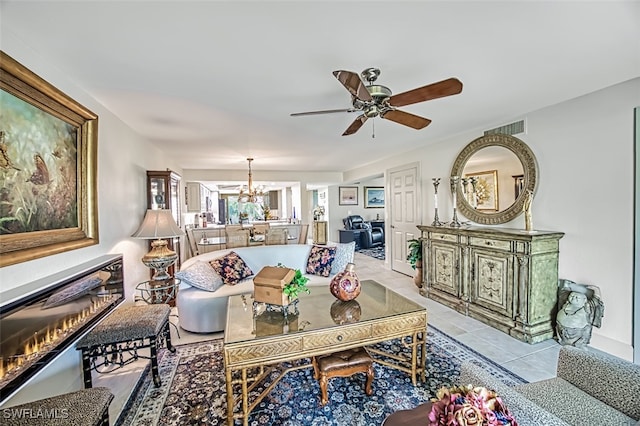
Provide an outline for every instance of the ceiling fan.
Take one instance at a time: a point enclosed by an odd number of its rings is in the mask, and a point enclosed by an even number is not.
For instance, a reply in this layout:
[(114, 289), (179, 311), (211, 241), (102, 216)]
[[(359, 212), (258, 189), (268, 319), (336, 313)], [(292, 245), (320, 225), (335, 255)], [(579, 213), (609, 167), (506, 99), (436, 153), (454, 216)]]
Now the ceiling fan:
[[(362, 112), (346, 130), (342, 136), (354, 134), (360, 129), (367, 119), (378, 116), (415, 129), (422, 129), (430, 124), (431, 120), (396, 109), (399, 107), (453, 95), (458, 94), (462, 91), (462, 84), (457, 78), (452, 78), (394, 95), (386, 86), (374, 84), (380, 74), (380, 70), (376, 68), (367, 68), (359, 75), (353, 72), (342, 70), (334, 71), (333, 74), (338, 80), (350, 93), (352, 97), (352, 108), (338, 109), (292, 113), (291, 116), (300, 116), (332, 113), (361, 111)], [(367, 81), (368, 85), (364, 84), (363, 79)]]

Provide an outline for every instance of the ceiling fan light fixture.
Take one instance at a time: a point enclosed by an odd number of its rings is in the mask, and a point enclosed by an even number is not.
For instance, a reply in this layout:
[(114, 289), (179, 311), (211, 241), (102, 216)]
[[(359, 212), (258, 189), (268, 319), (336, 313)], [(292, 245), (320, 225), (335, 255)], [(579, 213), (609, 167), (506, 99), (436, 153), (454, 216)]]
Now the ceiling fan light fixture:
[[(368, 118), (380, 117), (417, 130), (424, 128), (431, 123), (430, 119), (411, 114), (397, 109), (399, 107), (453, 95), (461, 93), (463, 85), (457, 78), (451, 78), (393, 95), (390, 89), (385, 86), (374, 84), (380, 74), (380, 70), (376, 68), (367, 68), (359, 75), (351, 71), (343, 70), (334, 71), (333, 74), (351, 95), (353, 109), (316, 111), (291, 114), (292, 116), (344, 112), (362, 111), (361, 115), (356, 118), (343, 134), (343, 136), (354, 134)], [(364, 81), (369, 82), (366, 86)]]
[(385, 86), (379, 85), (371, 85), (366, 87), (371, 95), (375, 102), (382, 102), (387, 99), (392, 95), (392, 91)]

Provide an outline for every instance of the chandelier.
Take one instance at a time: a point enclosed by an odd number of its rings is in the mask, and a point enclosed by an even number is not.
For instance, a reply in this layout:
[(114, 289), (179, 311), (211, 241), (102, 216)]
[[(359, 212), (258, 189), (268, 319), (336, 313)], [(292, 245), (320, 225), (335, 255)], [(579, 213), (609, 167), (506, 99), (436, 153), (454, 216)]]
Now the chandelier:
[(253, 186), (252, 175), (251, 162), (255, 159), (251, 158), (247, 158), (248, 164), (248, 193), (244, 193), (244, 184), (240, 188), (239, 199), (244, 202), (257, 203), (257, 196), (264, 196), (264, 189), (262, 185), (261, 185), (254, 189)]

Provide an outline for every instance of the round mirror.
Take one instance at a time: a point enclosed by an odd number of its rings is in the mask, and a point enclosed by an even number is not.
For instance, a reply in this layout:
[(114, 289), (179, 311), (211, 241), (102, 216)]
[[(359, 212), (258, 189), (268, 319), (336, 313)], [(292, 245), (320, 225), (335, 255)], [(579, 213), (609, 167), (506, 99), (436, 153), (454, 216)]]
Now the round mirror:
[(522, 213), (527, 191), (535, 192), (538, 173), (536, 159), (529, 147), (521, 140), (513, 136), (501, 134), (495, 134), (477, 138), (466, 146), (459, 154), (452, 168), (451, 176), (460, 176), (460, 182), (456, 189), (457, 207), (460, 213), (471, 221), (482, 224), (500, 224), (510, 221)]

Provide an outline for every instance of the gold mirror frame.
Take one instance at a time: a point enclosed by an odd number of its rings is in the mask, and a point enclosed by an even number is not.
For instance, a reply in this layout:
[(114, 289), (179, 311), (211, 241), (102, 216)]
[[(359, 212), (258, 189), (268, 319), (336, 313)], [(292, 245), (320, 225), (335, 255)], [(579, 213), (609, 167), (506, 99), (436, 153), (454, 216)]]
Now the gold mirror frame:
[(524, 187), (512, 205), (505, 210), (494, 213), (487, 213), (476, 210), (469, 204), (463, 195), (461, 185), (457, 186), (457, 208), (462, 215), (468, 219), (479, 224), (492, 225), (505, 223), (511, 221), (522, 213), (526, 195), (529, 190), (535, 193), (538, 175), (538, 169), (536, 159), (530, 148), (521, 140), (511, 135), (499, 134), (494, 134), (476, 138), (462, 150), (454, 162), (451, 172), (451, 176), (463, 176), (463, 171), (469, 159), (483, 148), (496, 146), (506, 148), (515, 154), (523, 166), (524, 182)]

